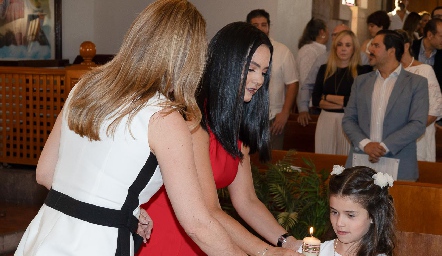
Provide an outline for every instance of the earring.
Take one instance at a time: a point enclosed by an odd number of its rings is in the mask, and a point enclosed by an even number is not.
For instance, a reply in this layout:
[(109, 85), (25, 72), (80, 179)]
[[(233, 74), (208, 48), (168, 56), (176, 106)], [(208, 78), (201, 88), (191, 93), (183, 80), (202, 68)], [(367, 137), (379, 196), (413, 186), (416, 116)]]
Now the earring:
[(370, 223), (373, 224), (373, 221), (371, 220), (370, 219)]

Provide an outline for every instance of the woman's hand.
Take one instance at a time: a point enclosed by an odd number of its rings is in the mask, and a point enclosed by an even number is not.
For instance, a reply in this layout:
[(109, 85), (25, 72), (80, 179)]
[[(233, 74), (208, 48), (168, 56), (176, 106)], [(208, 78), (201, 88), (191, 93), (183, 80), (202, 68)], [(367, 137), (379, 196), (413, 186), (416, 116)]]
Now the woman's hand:
[(140, 207), (140, 213), (138, 226), (137, 233), (139, 235), (143, 238), (143, 241), (145, 244), (150, 237), (153, 226), (153, 222), (149, 215), (147, 214), (146, 210)]

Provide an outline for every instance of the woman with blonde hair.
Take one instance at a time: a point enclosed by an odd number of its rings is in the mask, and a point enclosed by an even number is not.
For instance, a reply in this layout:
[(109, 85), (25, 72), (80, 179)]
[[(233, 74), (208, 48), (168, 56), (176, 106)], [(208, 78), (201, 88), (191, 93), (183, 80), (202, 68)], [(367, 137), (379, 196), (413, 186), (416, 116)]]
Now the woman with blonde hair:
[(37, 168), (37, 182), (50, 189), (44, 204), (27, 229), (14, 255), (134, 255), (136, 250), (135, 241), (137, 228), (148, 221), (145, 216), (140, 216), (140, 205), (148, 201), (164, 183), (176, 215), (187, 234), (208, 255), (241, 255), (240, 249), (232, 243), (228, 235), (217, 220), (211, 217), (204, 203), (194, 161), (190, 129), (199, 124), (201, 116), (194, 94), (204, 68), (206, 43), (205, 36), (205, 20), (193, 5), (184, 0), (160, 0), (149, 5), (136, 19), (127, 33), (119, 51), (112, 61), (87, 73), (71, 91), (64, 108), (58, 118), (42, 152)]
[(312, 95), (312, 101), (313, 105), (322, 109), (317, 123), (315, 138), (315, 153), (332, 154), (347, 155), (350, 148), (350, 143), (346, 137), (342, 129), (342, 120), (344, 113), (344, 109), (349, 98), (353, 81), (356, 76), (369, 72), (373, 69), (369, 66), (360, 66), (360, 62), (359, 45), (358, 40), (353, 32), (349, 30), (345, 30), (338, 34), (332, 44), (331, 51), (327, 63), (320, 67)]

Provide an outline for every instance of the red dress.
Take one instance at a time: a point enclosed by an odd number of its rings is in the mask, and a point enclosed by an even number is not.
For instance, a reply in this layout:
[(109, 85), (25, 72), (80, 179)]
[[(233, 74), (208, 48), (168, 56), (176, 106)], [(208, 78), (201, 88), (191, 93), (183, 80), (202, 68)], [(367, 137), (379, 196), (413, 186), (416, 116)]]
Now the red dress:
[[(186, 256), (197, 255), (206, 255), (188, 236), (180, 225), (174, 214), (171, 204), (167, 196), (164, 185), (147, 203), (141, 206), (146, 209), (154, 224), (151, 236), (146, 245), (142, 247), (137, 256), (163, 255), (167, 256), (180, 255)], [(213, 133), (209, 132), (210, 138), (209, 150), (212, 169), (217, 189), (223, 188), (232, 183), (236, 176), (240, 158), (234, 158), (226, 152), (222, 146), (216, 139)], [(238, 145), (240, 148), (240, 141)]]

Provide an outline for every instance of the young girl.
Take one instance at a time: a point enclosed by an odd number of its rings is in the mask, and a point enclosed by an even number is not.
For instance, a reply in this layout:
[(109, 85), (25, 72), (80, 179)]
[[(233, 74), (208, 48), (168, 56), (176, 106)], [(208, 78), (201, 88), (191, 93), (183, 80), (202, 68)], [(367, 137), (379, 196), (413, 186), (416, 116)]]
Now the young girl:
[(320, 255), (351, 256), (373, 255), (384, 256), (391, 256), (395, 247), (395, 211), (392, 198), (387, 189), (393, 185), (393, 179), (390, 175), (374, 171), (373, 169), (367, 167), (359, 166), (345, 169), (340, 166), (335, 166), (332, 173), (329, 184), (330, 202), (330, 220), (337, 238), (336, 239), (327, 241), (321, 244)]

